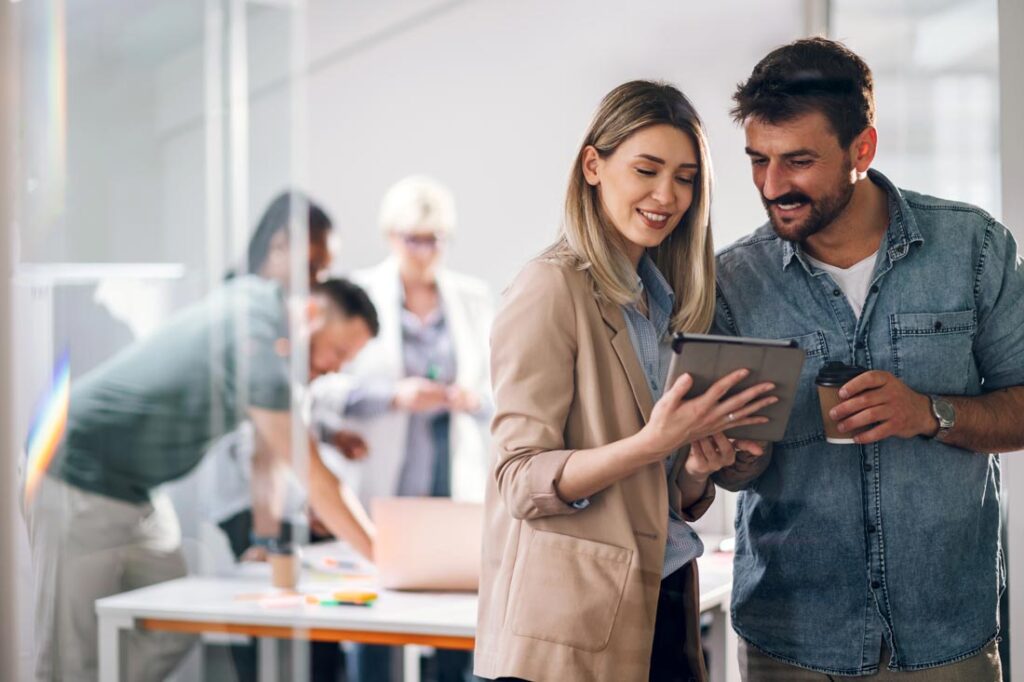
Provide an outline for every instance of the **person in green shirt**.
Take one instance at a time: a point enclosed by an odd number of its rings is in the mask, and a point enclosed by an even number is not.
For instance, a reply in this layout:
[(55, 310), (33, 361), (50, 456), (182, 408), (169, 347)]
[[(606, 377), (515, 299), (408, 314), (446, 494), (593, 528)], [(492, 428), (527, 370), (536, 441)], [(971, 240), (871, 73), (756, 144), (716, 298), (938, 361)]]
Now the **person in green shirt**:
[[(305, 451), (292, 452), (292, 404), (291, 343), (308, 343), (309, 377), (334, 371), (353, 358), (378, 330), (376, 311), (362, 288), (341, 279), (318, 283), (307, 301), (289, 302), (276, 282), (249, 275), (232, 279), (204, 300), (177, 313), (152, 335), (141, 339), (82, 377), (72, 388), (64, 441), (25, 511), (35, 573), (37, 680), (95, 680), (97, 676), (97, 638), (94, 602), (98, 598), (186, 575), (180, 530), (172, 506), (157, 486), (183, 476), (197, 465), (209, 443), (249, 419), (259, 444), (257, 455), (296, 465), (308, 475), (308, 502), (331, 532), (370, 559), (374, 529), (356, 496), (323, 465), (314, 439), (307, 437)], [(170, 633), (131, 632), (126, 668), (130, 679), (164, 680), (187, 650), (194, 638)], [(290, 339), (288, 330), (298, 328), (300, 338)]]
[[(333, 538), (306, 505), (306, 493), (301, 481), (285, 472), (272, 456), (255, 457), (256, 442), (250, 425), (245, 423), (214, 443), (206, 452), (195, 483), (212, 494), (203, 498), (207, 518), (224, 532), (236, 561), (267, 561), (270, 547), (279, 542), (308, 537), (311, 542)], [(296, 217), (306, 216), (306, 268), (300, 268), (306, 276), (306, 284), (311, 291), (326, 275), (333, 259), (331, 236), (334, 231), (333, 222), (322, 206), (296, 189), (278, 194), (267, 206), (256, 226), (246, 250), (246, 260), (226, 276), (229, 280), (244, 271), (275, 282), (287, 293), (293, 285), (292, 270), (296, 260), (293, 248), (302, 238)], [(309, 646), (309, 682), (334, 682), (345, 665), (343, 651), (337, 643), (310, 641)], [(259, 677), (259, 660), (256, 642), (229, 644), (237, 682), (255, 682)], [(340, 430), (327, 433), (313, 421), (313, 430), (346, 457), (366, 455), (366, 443), (355, 433)], [(328, 459), (333, 453), (323, 452)]]

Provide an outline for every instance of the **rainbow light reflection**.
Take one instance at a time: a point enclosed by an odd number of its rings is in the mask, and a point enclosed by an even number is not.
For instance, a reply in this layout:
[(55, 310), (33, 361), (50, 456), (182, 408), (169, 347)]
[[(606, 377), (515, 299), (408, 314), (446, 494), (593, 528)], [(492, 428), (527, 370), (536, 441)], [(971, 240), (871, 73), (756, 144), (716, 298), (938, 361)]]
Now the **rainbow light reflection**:
[(30, 503), (60, 444), (66, 428), (70, 393), (70, 364), (69, 353), (66, 349), (57, 360), (48, 390), (39, 402), (31, 423), (26, 443), (27, 460), (24, 497), (26, 506)]

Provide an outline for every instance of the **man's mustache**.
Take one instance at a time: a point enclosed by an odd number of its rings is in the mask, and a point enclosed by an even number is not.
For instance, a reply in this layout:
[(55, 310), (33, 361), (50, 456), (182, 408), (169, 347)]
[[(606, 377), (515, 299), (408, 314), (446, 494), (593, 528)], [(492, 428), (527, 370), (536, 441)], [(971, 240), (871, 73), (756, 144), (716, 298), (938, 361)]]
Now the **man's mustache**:
[(776, 199), (767, 199), (762, 194), (762, 200), (765, 206), (769, 206), (779, 204), (811, 203), (811, 198), (804, 194), (795, 192), (791, 192), (775, 198)]

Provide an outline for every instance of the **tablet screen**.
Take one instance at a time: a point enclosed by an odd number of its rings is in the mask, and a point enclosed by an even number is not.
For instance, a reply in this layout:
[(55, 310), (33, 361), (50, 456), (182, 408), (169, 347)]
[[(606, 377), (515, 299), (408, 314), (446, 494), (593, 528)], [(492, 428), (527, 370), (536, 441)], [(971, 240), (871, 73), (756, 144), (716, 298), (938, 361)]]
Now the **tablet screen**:
[(776, 387), (772, 393), (780, 400), (757, 413), (770, 419), (769, 423), (737, 427), (726, 431), (729, 437), (778, 442), (783, 437), (794, 400), (806, 353), (791, 340), (759, 339), (693, 334), (677, 334), (673, 340), (673, 356), (669, 371), (668, 387), (683, 373), (690, 373), (694, 383), (687, 397), (695, 397), (705, 392), (714, 382), (733, 371), (743, 368), (750, 370), (750, 374), (731, 391), (729, 395), (766, 381), (774, 383)]

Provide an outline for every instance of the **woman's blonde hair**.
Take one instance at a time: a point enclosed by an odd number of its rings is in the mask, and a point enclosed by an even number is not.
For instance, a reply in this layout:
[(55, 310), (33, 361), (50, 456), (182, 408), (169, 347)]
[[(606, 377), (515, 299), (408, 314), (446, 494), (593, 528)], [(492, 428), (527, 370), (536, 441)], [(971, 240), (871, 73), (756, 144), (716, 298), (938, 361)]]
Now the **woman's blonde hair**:
[(390, 187), (384, 195), (378, 217), (379, 228), (386, 234), (393, 233), (403, 234), (419, 230), (432, 232), (444, 236), (450, 236), (454, 231), (456, 223), (455, 201), (452, 192), (445, 186), (433, 178), (422, 175), (413, 175), (402, 179)]
[(710, 224), (711, 162), (703, 126), (692, 104), (677, 88), (665, 83), (637, 80), (618, 86), (603, 99), (581, 145), (572, 169), (566, 196), (564, 219), (558, 240), (544, 253), (547, 258), (588, 270), (593, 280), (597, 295), (620, 305), (637, 302), (639, 295), (635, 270), (625, 253), (623, 238), (602, 209), (598, 188), (587, 183), (583, 173), (584, 150), (589, 146), (594, 146), (601, 158), (607, 158), (632, 134), (646, 127), (662, 124), (670, 125), (689, 135), (697, 147), (699, 168), (695, 177), (692, 203), (679, 224), (661, 244), (647, 251), (675, 293), (675, 303), (670, 325), (673, 331), (704, 332), (710, 327), (714, 313), (715, 297), (714, 254)]

